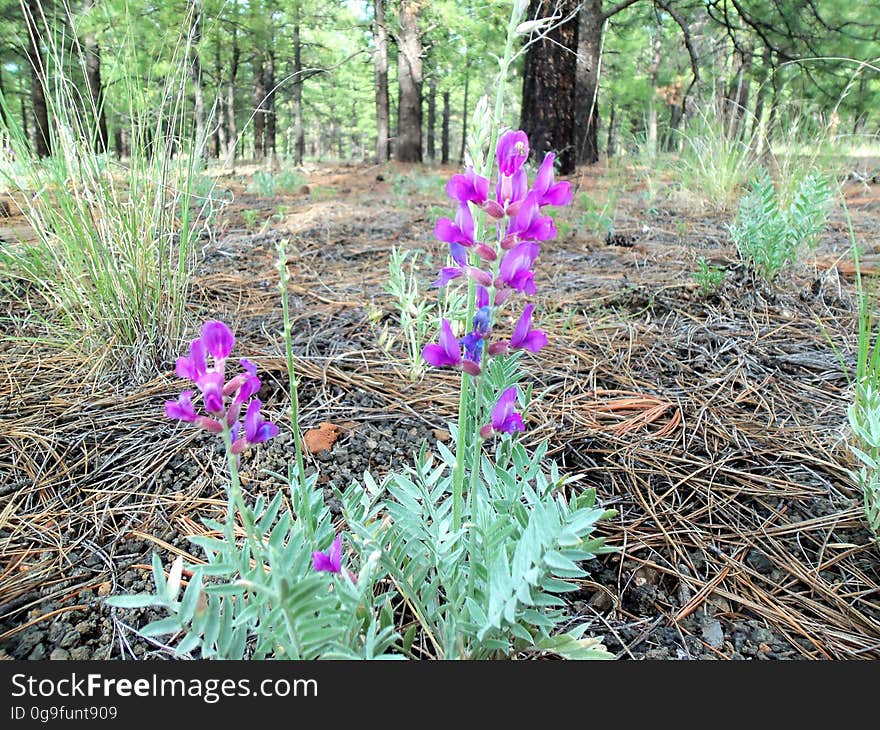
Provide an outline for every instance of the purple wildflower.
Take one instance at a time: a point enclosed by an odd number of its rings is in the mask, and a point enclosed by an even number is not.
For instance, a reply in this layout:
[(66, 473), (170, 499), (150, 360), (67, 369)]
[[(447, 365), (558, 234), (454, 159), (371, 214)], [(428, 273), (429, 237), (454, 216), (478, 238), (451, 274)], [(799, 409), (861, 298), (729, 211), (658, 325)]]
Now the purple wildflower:
[(496, 153), (500, 174), (506, 176), (511, 176), (521, 168), (529, 155), (529, 145), (528, 138), (525, 132), (521, 130), (516, 131), (510, 130), (501, 136), (497, 144)]
[(540, 216), (539, 195), (533, 191), (526, 196), (507, 232), (505, 238), (511, 242), (514, 235), (518, 241), (545, 241), (551, 239), (557, 234), (553, 220), (550, 216)]
[(532, 316), (535, 306), (534, 304), (528, 304), (525, 308), (523, 313), (515, 325), (510, 342), (510, 347), (514, 349), (524, 349), (533, 352), (537, 352), (547, 344), (547, 334), (541, 330), (531, 329), (532, 320)]
[(524, 424), (521, 415), (515, 411), (515, 407), (518, 394), (518, 389), (515, 385), (503, 391), (491, 413), (491, 423), (481, 427), (480, 436), (486, 439), (495, 433), (512, 433), (525, 430)]
[(462, 364), (461, 347), (458, 340), (455, 336), (448, 320), (443, 317), (437, 343), (428, 344), (423, 349), (422, 355), (425, 361), (436, 367), (456, 367)]
[(201, 377), (197, 382), (198, 387), (202, 393), (206, 411), (212, 414), (218, 414), (224, 412), (223, 393), (223, 388), (224, 384), (222, 372), (210, 370)]
[(190, 347), (190, 353), (189, 357), (181, 357), (177, 358), (175, 371), (178, 377), (188, 379), (196, 383), (207, 371), (206, 356), (206, 350), (203, 341), (199, 338), (191, 342)]
[(313, 565), (313, 569), (317, 572), (327, 572), (341, 574), (342, 570), (341, 559), (341, 534), (337, 534), (335, 538), (327, 552), (317, 551), (313, 551), (312, 555)]
[(522, 242), (507, 252), (501, 262), (499, 269), (499, 275), (496, 283), (530, 295), (537, 292), (533, 279), (534, 273), (530, 270), (540, 251), (539, 245), (534, 242)]
[(473, 166), (468, 166), (464, 174), (455, 174), (446, 185), (446, 191), (450, 198), (454, 199), (465, 205), (470, 202), (480, 205), (487, 201), (489, 186), (489, 180), (475, 173)]
[(539, 169), (534, 182), (533, 190), (537, 197), (539, 206), (549, 205), (562, 206), (569, 204), (572, 198), (570, 183), (563, 181), (554, 184), (554, 169), (553, 164), (556, 156), (551, 152), (546, 155)]
[(461, 338), (458, 343), (465, 348), (465, 360), (479, 366), (483, 348), (483, 338), (481, 333), (474, 331)]
[(461, 203), (457, 209), (454, 221), (444, 217), (439, 219), (435, 225), (434, 233), (437, 239), (446, 243), (469, 247), (474, 245), (474, 223), (473, 216), (467, 203)]
[(483, 335), (488, 334), (491, 317), (491, 309), (487, 304), (479, 308), (473, 319), (474, 331)]
[(181, 393), (177, 401), (165, 401), (165, 412), (167, 417), (187, 422), (195, 422), (197, 415), (194, 409), (191, 399), (194, 391), (188, 390)]
[(210, 320), (204, 323), (201, 332), (201, 339), (207, 351), (217, 360), (224, 360), (228, 357), (232, 350), (234, 345), (235, 339), (229, 327), (222, 322), (215, 320)]
[(279, 433), (279, 429), (277, 425), (263, 419), (260, 411), (262, 404), (259, 399), (255, 398), (249, 403), (246, 413), (244, 423), (245, 437), (250, 445), (267, 441), (275, 436)]

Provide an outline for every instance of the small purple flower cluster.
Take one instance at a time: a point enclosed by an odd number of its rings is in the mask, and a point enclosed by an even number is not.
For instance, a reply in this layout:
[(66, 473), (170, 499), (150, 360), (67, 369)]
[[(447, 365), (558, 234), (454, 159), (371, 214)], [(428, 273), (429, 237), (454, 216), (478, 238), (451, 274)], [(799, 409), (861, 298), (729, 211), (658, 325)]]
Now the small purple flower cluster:
[[(529, 155), (528, 138), (524, 131), (508, 131), (499, 140), (496, 151), (499, 175), (494, 188), (494, 196), (490, 196), (490, 181), (468, 167), (464, 173), (453, 176), (446, 186), (446, 193), (458, 203), (454, 220), (440, 218), (433, 231), (439, 240), (448, 244), (454, 265), (442, 268), (434, 285), (441, 287), (460, 277), (468, 277), (476, 283), (476, 308), (472, 331), (460, 338), (456, 337), (448, 320), (442, 319), (438, 342), (424, 346), (423, 357), (431, 366), (459, 368), (475, 377), (480, 374), (482, 355), (495, 356), (519, 349), (537, 352), (547, 344), (547, 333), (532, 327), (534, 304), (527, 304), (515, 325), (510, 338), (491, 341), (493, 320), (514, 292), (529, 296), (536, 294), (533, 266), (540, 252), (540, 243), (551, 239), (557, 234), (553, 219), (541, 214), (544, 206), (566, 206), (572, 198), (569, 182), (554, 180), (554, 153), (546, 154), (530, 190), (524, 164)], [(515, 386), (503, 391), (492, 412), (492, 423), (481, 428), (481, 436), (486, 439), (495, 432), (524, 431), (522, 417), (514, 411), (518, 391)], [(491, 240), (476, 240), (472, 205), (480, 208), (496, 226)]]
[[(206, 416), (198, 414), (192, 401), (194, 390), (183, 391), (177, 401), (165, 401), (165, 412), (167, 417), (194, 424), (213, 433), (222, 433), (226, 428), (230, 431), (233, 454), (239, 454), (251, 445), (267, 441), (279, 433), (278, 425), (263, 419), (260, 413), (262, 402), (253, 396), (259, 391), (261, 383), (254, 364), (245, 358), (239, 361), (244, 371), (225, 381), (225, 365), (234, 345), (235, 339), (230, 329), (222, 322), (211, 320), (203, 325), (200, 337), (192, 341), (188, 357), (179, 357), (176, 362), (176, 373), (179, 377), (191, 380), (200, 391)], [(243, 429), (239, 417), (243, 407), (245, 411)], [(212, 356), (212, 364), (208, 365), (208, 355)], [(227, 406), (226, 399), (232, 399)]]

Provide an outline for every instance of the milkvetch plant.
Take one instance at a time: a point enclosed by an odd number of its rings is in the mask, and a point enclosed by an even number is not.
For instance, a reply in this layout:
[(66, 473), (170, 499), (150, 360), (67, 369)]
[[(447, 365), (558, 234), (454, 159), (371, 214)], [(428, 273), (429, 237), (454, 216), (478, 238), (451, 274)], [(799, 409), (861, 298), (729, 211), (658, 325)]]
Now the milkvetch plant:
[(189, 355), (177, 359), (176, 374), (195, 385), (164, 405), (168, 417), (220, 435), (224, 444), (230, 478), (225, 521), (203, 520), (210, 534), (189, 539), (206, 553), (206, 562), (186, 566), (187, 580), (185, 590), (183, 557), (176, 558), (166, 578), (160, 558), (153, 556), (155, 593), (110, 597), (109, 605), (125, 608), (162, 606), (171, 614), (140, 629), (143, 636), (171, 635), (178, 638), (175, 653), (186, 656), (197, 650), (200, 658), (373, 658), (386, 654), (397, 639), (389, 610), (377, 611), (387, 600), (373, 588), (379, 573), (378, 550), (364, 556), (358, 574), (349, 569), (343, 554), (343, 534), (335, 532), (320, 490), (315, 489), (316, 475), (290, 478), (290, 509), (284, 507), (282, 490), (268, 503), (260, 496), (251, 507), (244, 497), (238, 465), (251, 447), (276, 437), (280, 428), (262, 416), (262, 402), (255, 397), (261, 385), (256, 366), (246, 358), (239, 361), (242, 371), (228, 378), (227, 368), (235, 340), (231, 330), (221, 321), (207, 321), (189, 348)]
[(526, 133), (510, 130), (498, 137), (505, 77), (513, 58), (513, 42), (529, 3), (519, 0), (513, 3), (505, 54), (501, 60), (494, 115), (485, 99), (478, 104), (470, 140), (470, 164), (446, 184), (446, 192), (455, 204), (454, 215), (438, 219), (433, 233), (448, 248), (449, 260), (433, 284), (441, 288), (465, 281), (467, 288), (466, 316), (462, 322), (441, 318), (436, 340), (424, 346), (422, 356), (429, 365), (461, 371), (458, 424), (450, 426), (455, 452), (438, 442), (439, 459), (423, 448), (410, 471), (390, 474), (379, 484), (369, 475), (339, 495), (355, 550), (363, 555), (381, 545), (379, 560), (399, 595), (398, 610), (413, 619), (401, 645), (409, 655), (448, 658), (503, 658), (518, 653), (552, 652), (570, 658), (610, 658), (598, 638), (585, 636), (589, 626), (568, 615), (562, 594), (577, 589), (576, 580), (587, 574), (580, 563), (610, 549), (593, 532), (598, 521), (612, 514), (596, 506), (594, 489), (574, 495), (555, 463), (546, 458), (547, 444), (539, 444), (532, 454), (511, 437), (527, 427), (523, 416), (531, 388), (521, 388), (519, 366), (524, 353), (538, 353), (547, 343), (547, 333), (534, 325), (534, 303), (518, 304), (538, 291), (535, 268), (542, 244), (556, 236), (555, 224), (545, 208), (569, 204), (572, 195), (568, 183), (554, 181), (554, 154), (546, 154), (530, 185), (526, 166), (530, 150)]

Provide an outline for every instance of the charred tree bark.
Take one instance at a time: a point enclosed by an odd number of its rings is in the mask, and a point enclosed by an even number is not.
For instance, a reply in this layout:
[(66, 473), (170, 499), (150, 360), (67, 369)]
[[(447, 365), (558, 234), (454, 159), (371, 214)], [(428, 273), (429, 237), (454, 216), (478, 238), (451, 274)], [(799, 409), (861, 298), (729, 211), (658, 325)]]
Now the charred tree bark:
[(272, 38), (272, 44), (268, 52), (264, 66), (264, 79), (263, 84), (266, 91), (266, 97), (265, 156), (269, 157), (271, 165), (275, 166), (277, 162), (277, 129), (275, 67), (274, 32)]
[(31, 102), (35, 126), (34, 139), (34, 150), (38, 157), (47, 157), (51, 155), (51, 138), (46, 95), (46, 70), (39, 42), (40, 34), (39, 26), (42, 16), (42, 10), (39, 0), (28, 0), (23, 7), (28, 37), (28, 44), (26, 50), (27, 59), (31, 69), (32, 79)]
[(599, 161), (598, 127), (599, 123), (598, 98), (599, 71), (601, 62), (602, 36), (605, 19), (602, 13), (602, 0), (585, 0), (578, 15), (578, 24), (574, 123), (575, 159), (578, 164), (593, 164)]
[(419, 2), (415, 0), (400, 0), (398, 15), (400, 29), (398, 39), (398, 122), (396, 152), (397, 159), (402, 162), (422, 162), (422, 92), (423, 72), (422, 57), (423, 49), (420, 31), (418, 25)]
[(574, 147), (575, 117), (576, 63), (578, 44), (578, 22), (576, 12), (579, 5), (578, 0), (530, 0), (529, 17), (546, 17), (553, 14), (554, 8), (565, 17), (572, 16), (569, 20), (556, 26), (541, 39), (530, 46), (526, 52), (523, 80), (521, 127), (529, 136), (531, 150), (535, 159), (540, 162), (546, 152), (553, 150), (558, 154), (559, 170), (564, 175), (574, 171), (576, 160)]
[(388, 78), (386, 7), (386, 0), (374, 0), (375, 13), (374, 34), (375, 50), (373, 59), (374, 65), (376, 104), (376, 156), (378, 164), (384, 164), (389, 158), (389, 132), (390, 128)]
[(441, 163), (445, 165), (450, 163), (450, 159), (449, 155), (450, 151), (450, 120), (451, 116), (450, 91), (446, 90), (443, 94), (442, 129), (441, 136)]
[(265, 111), (266, 97), (266, 91), (264, 83), (264, 58), (258, 50), (253, 62), (253, 91), (254, 115), (253, 123), (254, 135), (254, 160), (262, 160), (265, 155), (265, 133), (266, 115)]

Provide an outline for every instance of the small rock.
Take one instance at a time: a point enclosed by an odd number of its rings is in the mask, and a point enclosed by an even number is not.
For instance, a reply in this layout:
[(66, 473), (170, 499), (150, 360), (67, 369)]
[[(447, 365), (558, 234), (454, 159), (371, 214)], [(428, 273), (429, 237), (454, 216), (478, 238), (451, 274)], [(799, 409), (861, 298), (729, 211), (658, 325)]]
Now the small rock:
[(51, 653), (49, 659), (55, 661), (64, 661), (70, 659), (70, 655), (68, 651), (60, 648), (55, 648)]
[(724, 633), (720, 623), (717, 619), (705, 619), (702, 626), (702, 635), (704, 640), (713, 648), (720, 648), (724, 643)]
[(44, 659), (46, 655), (46, 650), (44, 644), (40, 643), (35, 646), (33, 650), (28, 657), (29, 660), (34, 661), (38, 661)]
[(87, 660), (92, 658), (91, 651), (89, 647), (83, 646), (73, 648), (70, 653), (70, 658), (74, 660)]

